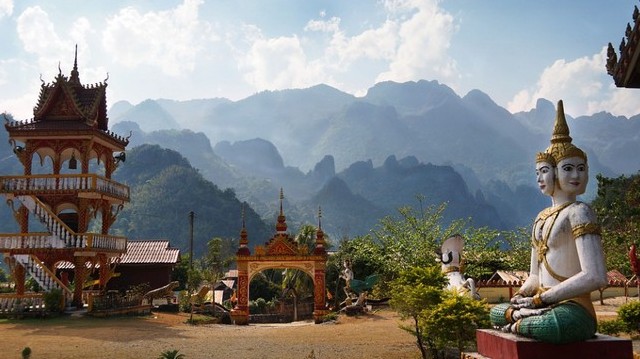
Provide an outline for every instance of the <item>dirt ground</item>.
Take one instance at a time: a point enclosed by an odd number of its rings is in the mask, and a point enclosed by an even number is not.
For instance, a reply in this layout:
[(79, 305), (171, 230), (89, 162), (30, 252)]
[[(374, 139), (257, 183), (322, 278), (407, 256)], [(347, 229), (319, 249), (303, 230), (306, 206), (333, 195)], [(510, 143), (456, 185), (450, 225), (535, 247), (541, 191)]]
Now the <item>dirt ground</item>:
[[(154, 313), (150, 316), (100, 319), (76, 315), (50, 319), (35, 319), (12, 321), (0, 321), (0, 358), (20, 358), (21, 350), (27, 346), (32, 349), (31, 359), (128, 358), (156, 358), (164, 351), (177, 349), (186, 359), (203, 358), (302, 358), (420, 358), (419, 352), (411, 335), (399, 328), (400, 320), (397, 314), (387, 308), (356, 317), (340, 316), (336, 322), (317, 324), (310, 322), (297, 322), (289, 324), (254, 324), (242, 326), (211, 324), (194, 326), (185, 324), (189, 314)], [(612, 298), (605, 300), (605, 305), (594, 302), (600, 318), (615, 318), (617, 308), (626, 301), (638, 299)], [(638, 352), (638, 343), (634, 339), (634, 351)]]
[(254, 324), (242, 326), (211, 324), (194, 326), (185, 324), (189, 314), (154, 313), (147, 317), (109, 318), (105, 319), (74, 316), (50, 319), (33, 319), (18, 321), (0, 321), (0, 358), (20, 358), (21, 350), (27, 346), (32, 349), (31, 359), (120, 358), (156, 358), (164, 351), (177, 349), (186, 359), (203, 358), (362, 358), (420, 358), (413, 336), (399, 328), (400, 319), (394, 312), (385, 309), (356, 317), (340, 316), (335, 323), (315, 324), (311, 322), (297, 322), (289, 324)]

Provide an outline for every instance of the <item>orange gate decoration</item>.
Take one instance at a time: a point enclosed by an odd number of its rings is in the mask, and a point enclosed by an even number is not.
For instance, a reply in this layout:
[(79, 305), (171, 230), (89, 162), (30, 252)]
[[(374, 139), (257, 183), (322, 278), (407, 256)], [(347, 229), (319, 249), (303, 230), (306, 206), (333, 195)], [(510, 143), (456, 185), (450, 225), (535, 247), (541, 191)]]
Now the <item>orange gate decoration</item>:
[(236, 254), (238, 274), (237, 302), (231, 314), (236, 325), (247, 325), (249, 320), (249, 284), (252, 278), (261, 271), (268, 269), (297, 269), (309, 275), (314, 280), (314, 310), (313, 314), (315, 323), (321, 323), (323, 318), (327, 314), (325, 296), (325, 275), (327, 256), (325, 248), (324, 234), (322, 231), (320, 222), (316, 233), (315, 248), (311, 254), (306, 245), (301, 245), (294, 241), (287, 232), (286, 218), (282, 209), (282, 202), (283, 196), (281, 190), (280, 199), (280, 213), (277, 220), (276, 233), (264, 246), (256, 246), (253, 256), (248, 247), (248, 239), (243, 218), (243, 225), (240, 238), (239, 248)]

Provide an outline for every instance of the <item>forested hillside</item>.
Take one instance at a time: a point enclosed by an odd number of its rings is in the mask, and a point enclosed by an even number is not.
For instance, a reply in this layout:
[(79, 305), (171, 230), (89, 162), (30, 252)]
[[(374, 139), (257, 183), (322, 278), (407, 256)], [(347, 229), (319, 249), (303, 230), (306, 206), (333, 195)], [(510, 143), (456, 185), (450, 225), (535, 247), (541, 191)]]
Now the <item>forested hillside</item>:
[[(132, 239), (169, 239), (173, 245), (184, 251), (188, 251), (190, 235), (189, 211), (195, 212), (194, 229), (194, 252), (197, 258), (206, 248), (206, 242), (215, 237), (238, 239), (242, 223), (242, 204), (231, 189), (222, 190), (206, 179), (177, 152), (154, 145), (141, 145), (127, 152), (127, 161), (114, 173), (114, 179), (131, 187), (131, 203), (126, 205), (112, 228), (113, 232), (125, 235)], [(254, 244), (263, 242), (275, 232), (275, 222), (271, 226), (264, 223), (251, 207), (246, 206), (244, 210), (247, 229), (250, 243)]]

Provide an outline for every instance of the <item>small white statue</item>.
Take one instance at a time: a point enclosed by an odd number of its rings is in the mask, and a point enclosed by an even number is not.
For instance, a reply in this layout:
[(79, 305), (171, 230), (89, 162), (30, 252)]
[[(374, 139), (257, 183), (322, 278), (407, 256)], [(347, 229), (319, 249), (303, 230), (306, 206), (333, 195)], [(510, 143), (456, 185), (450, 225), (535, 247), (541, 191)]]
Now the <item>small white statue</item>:
[(457, 291), (459, 294), (468, 295), (475, 299), (481, 299), (476, 288), (475, 281), (471, 278), (465, 278), (461, 271), (462, 253), (464, 244), (464, 240), (461, 235), (457, 234), (447, 239), (443, 244), (442, 243), (440, 258), (442, 265), (442, 271), (447, 276), (449, 283), (446, 289)]

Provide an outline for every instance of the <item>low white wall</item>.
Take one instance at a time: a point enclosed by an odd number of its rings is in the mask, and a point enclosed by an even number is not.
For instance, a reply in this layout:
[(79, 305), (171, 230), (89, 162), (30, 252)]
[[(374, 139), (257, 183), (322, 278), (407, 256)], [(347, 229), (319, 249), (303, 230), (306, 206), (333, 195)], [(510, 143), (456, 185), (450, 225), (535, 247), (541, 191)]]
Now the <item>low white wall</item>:
[[(501, 286), (497, 287), (482, 287), (478, 288), (479, 295), (489, 303), (498, 303), (505, 302), (515, 294), (519, 288), (519, 286)], [(623, 296), (636, 297), (638, 294), (637, 287), (614, 287), (607, 287), (603, 293), (603, 299)], [(591, 296), (593, 301), (600, 299), (600, 291), (592, 291)]]

